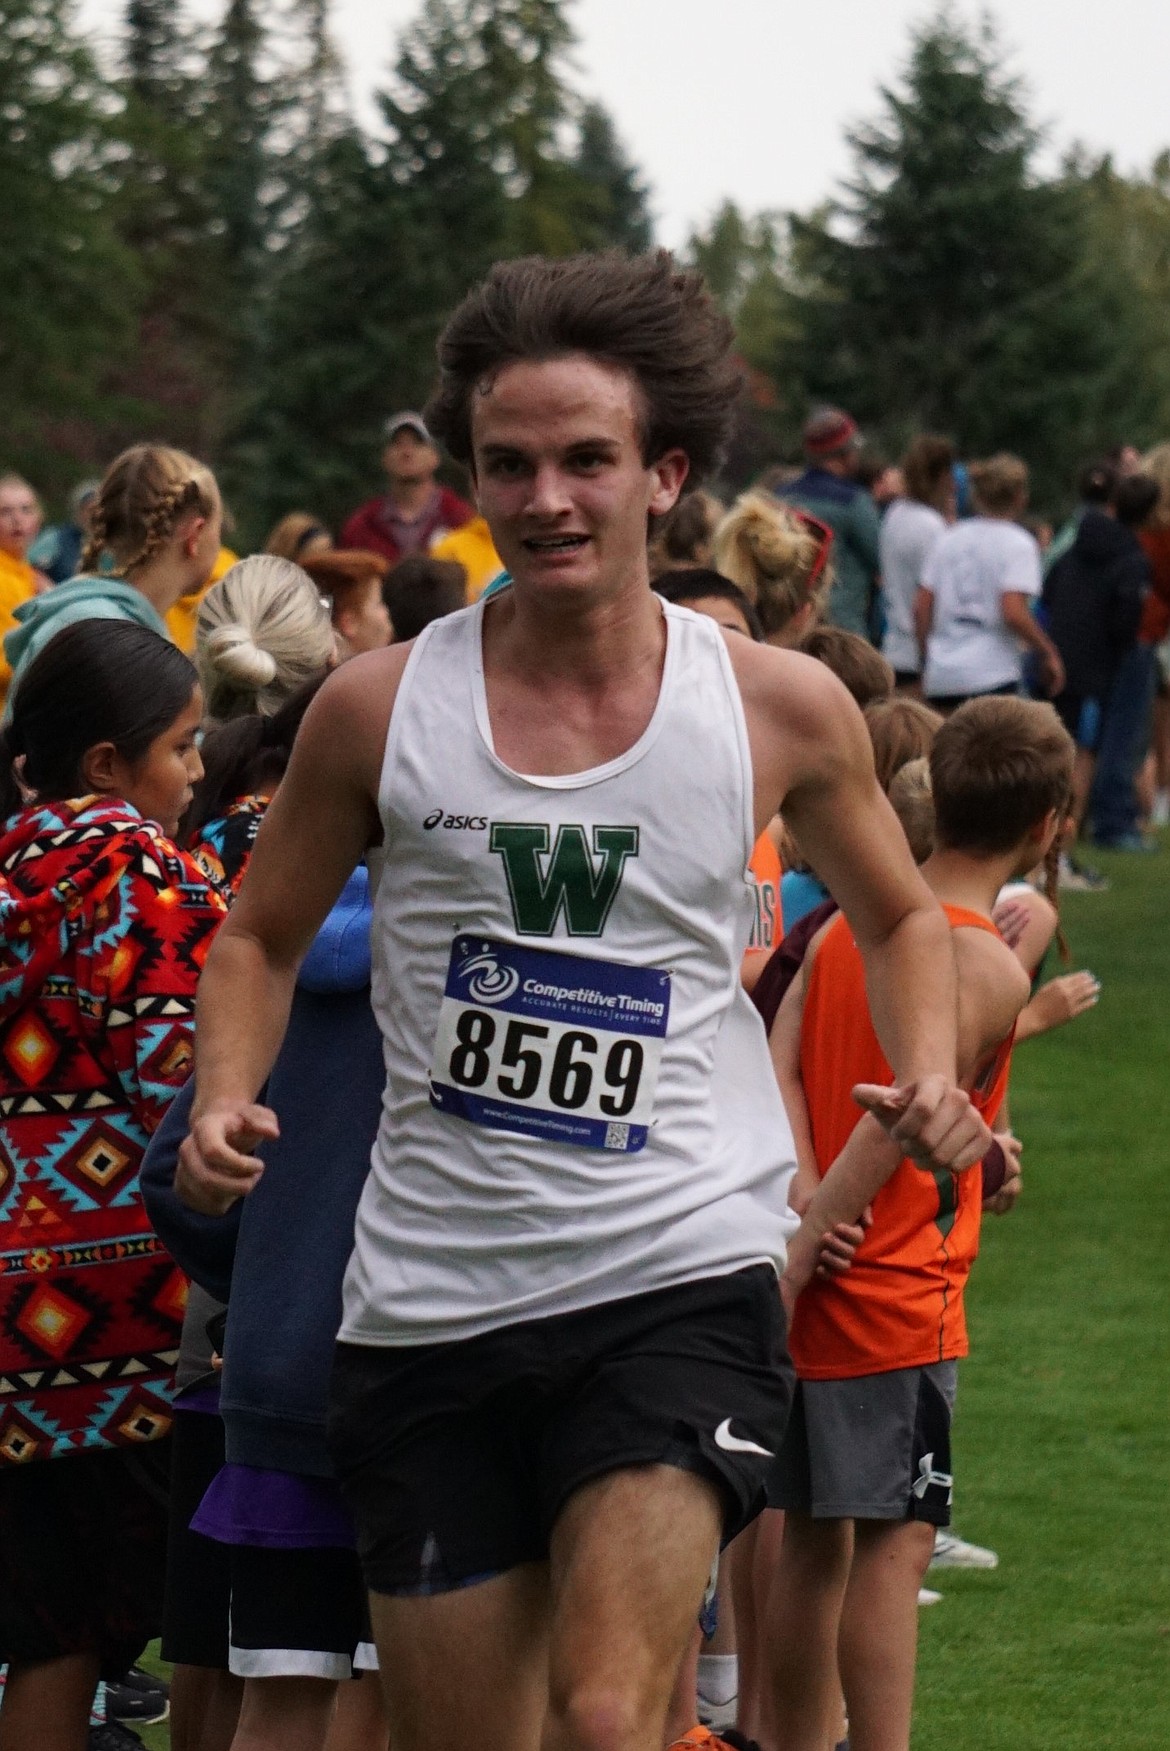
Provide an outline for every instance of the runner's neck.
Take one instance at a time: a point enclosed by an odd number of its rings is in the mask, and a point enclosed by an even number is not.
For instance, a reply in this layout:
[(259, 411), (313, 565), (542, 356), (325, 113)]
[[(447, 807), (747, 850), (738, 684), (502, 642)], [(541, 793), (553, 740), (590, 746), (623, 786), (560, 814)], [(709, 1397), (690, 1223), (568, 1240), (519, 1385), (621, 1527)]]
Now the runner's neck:
[(544, 688), (562, 681), (583, 693), (607, 691), (653, 666), (660, 678), (666, 645), (666, 630), (661, 604), (648, 588), (637, 588), (602, 603), (552, 597), (514, 587), (486, 606), (483, 634), (484, 668), (489, 680), (496, 675), (538, 681)]

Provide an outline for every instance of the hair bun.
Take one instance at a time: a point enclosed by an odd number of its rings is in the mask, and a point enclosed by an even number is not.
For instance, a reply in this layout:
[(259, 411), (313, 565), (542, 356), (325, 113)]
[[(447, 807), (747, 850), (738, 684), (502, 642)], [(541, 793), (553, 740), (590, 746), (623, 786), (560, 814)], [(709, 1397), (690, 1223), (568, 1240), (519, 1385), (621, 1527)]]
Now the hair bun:
[(229, 683), (242, 689), (261, 690), (273, 682), (277, 674), (277, 662), (271, 654), (257, 645), (245, 628), (236, 623), (217, 627), (208, 637), (206, 643), (207, 656), (215, 670)]

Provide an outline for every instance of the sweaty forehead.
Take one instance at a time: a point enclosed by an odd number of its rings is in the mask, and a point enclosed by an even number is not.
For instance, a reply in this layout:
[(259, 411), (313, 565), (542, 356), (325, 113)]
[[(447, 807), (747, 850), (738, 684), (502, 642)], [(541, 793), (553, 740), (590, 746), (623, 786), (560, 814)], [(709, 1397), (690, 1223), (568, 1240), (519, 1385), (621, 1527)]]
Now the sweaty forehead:
[(590, 438), (637, 439), (640, 431), (641, 399), (633, 377), (621, 368), (578, 354), (540, 361), (516, 361), (506, 365), (478, 384), (471, 406), (472, 434), (476, 447), (506, 445), (528, 448), (540, 445), (563, 445)]

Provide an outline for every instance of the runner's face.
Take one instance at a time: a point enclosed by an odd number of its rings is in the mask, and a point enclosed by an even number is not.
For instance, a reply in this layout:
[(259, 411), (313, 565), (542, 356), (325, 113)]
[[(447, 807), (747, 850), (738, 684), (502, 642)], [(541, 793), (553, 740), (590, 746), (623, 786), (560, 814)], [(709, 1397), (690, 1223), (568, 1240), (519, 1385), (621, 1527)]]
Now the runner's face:
[(609, 596), (648, 579), (646, 543), (648, 515), (663, 515), (676, 501), (688, 469), (684, 453), (674, 449), (648, 467), (642, 457), (637, 389), (628, 373), (578, 354), (545, 361), (522, 361), (506, 366), (473, 397), (472, 430), (478, 498), (502, 560), (519, 587), (547, 592)]

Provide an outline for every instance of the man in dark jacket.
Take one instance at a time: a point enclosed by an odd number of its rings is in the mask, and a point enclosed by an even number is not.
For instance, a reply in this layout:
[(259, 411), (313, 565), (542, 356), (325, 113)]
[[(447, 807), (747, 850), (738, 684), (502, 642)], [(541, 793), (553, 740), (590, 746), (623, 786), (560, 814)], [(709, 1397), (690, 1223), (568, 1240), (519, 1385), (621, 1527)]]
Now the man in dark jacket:
[(1118, 709), (1119, 676), (1128, 653), (1136, 643), (1144, 597), (1151, 581), (1149, 565), (1135, 531), (1148, 516), (1158, 498), (1158, 485), (1146, 476), (1132, 475), (1117, 480), (1107, 506), (1089, 504), (1084, 510), (1071, 546), (1052, 568), (1045, 581), (1041, 600), (1044, 622), (1065, 666), (1066, 685), (1053, 704), (1078, 745), (1074, 778), (1074, 810), (1079, 828), (1087, 804), (1099, 751), (1111, 712)]
[(861, 438), (856, 422), (845, 411), (825, 407), (815, 412), (805, 424), (802, 439), (807, 468), (798, 478), (779, 489), (779, 497), (819, 518), (835, 532), (832, 560), (834, 576), (824, 617), (832, 624), (869, 639), (875, 630), (872, 621), (878, 579), (880, 519), (873, 499), (856, 478)]

